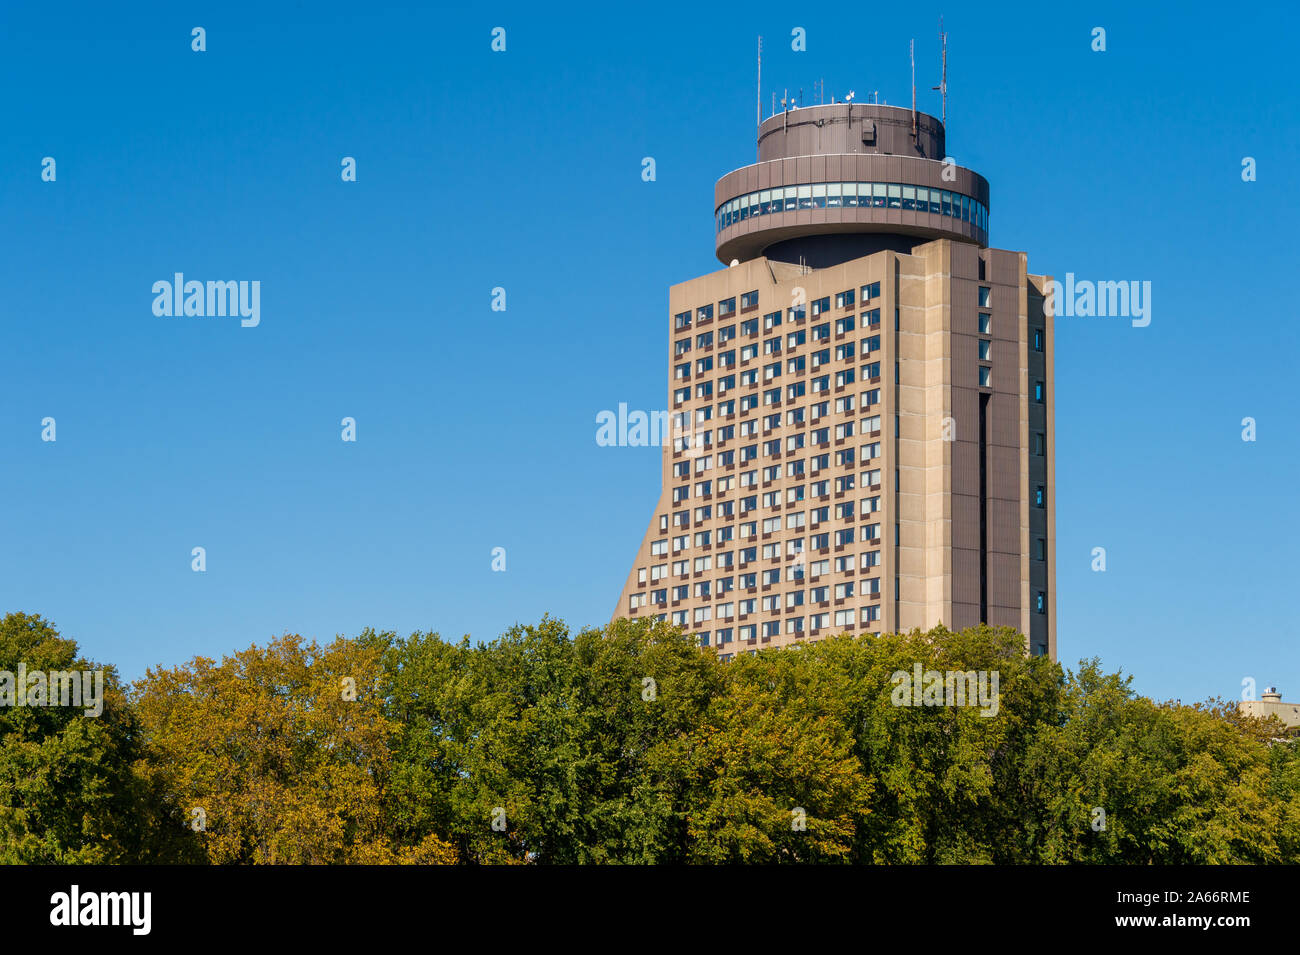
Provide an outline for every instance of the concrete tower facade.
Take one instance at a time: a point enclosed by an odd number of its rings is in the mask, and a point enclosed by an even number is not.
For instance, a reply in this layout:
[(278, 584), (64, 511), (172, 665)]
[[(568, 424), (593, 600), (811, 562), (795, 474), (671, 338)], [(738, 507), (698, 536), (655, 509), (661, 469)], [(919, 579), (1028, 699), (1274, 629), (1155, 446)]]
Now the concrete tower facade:
[(654, 616), (680, 623), (723, 656), (848, 632), (878, 633), (944, 624), (955, 629), (985, 622), (1023, 631), (1030, 651), (1055, 656), (1052, 318), (1043, 305), (1051, 278), (1028, 273), (1026, 254), (989, 248), (989, 183), (974, 171), (945, 162), (945, 131), (939, 119), (907, 109), (870, 104), (835, 104), (777, 113), (759, 126), (759, 162), (722, 176), (715, 188), (716, 254), (727, 268), (672, 286), (668, 297), (670, 442), (665, 438), (661, 494), (614, 616)]

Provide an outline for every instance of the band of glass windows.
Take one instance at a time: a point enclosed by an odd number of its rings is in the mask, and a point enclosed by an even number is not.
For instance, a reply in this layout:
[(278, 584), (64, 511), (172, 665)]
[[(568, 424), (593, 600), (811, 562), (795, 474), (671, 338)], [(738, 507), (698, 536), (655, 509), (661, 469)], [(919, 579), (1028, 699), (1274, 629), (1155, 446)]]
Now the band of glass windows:
[(716, 214), (716, 227), (719, 232), (731, 225), (751, 217), (770, 213), (823, 208), (891, 208), (939, 214), (966, 222), (973, 222), (980, 230), (988, 232), (988, 210), (981, 203), (967, 196), (949, 191), (896, 183), (839, 182), (786, 186), (759, 191), (731, 200), (720, 207)]

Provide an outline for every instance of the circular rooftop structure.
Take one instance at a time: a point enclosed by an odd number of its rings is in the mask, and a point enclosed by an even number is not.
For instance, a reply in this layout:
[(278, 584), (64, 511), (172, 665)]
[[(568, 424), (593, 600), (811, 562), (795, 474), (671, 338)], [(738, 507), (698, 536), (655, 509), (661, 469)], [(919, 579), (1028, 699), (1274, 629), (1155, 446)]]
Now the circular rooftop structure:
[(820, 268), (887, 248), (906, 252), (919, 243), (943, 237), (987, 247), (989, 183), (975, 171), (945, 162), (945, 130), (938, 118), (911, 109), (873, 104), (843, 103), (787, 110), (771, 116), (759, 126), (759, 162), (726, 174), (715, 185), (716, 255), (725, 264), (761, 256)]

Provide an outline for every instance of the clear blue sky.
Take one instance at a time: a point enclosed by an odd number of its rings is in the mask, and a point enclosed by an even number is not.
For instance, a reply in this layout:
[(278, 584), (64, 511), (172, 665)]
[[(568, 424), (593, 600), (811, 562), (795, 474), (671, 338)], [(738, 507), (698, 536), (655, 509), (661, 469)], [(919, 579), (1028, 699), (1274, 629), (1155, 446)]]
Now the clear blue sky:
[[(577, 626), (607, 621), (658, 494), (659, 449), (597, 447), (596, 412), (665, 406), (667, 286), (712, 270), (712, 186), (721, 174), (753, 161), (755, 35), (765, 35), (764, 92), (826, 80), (826, 92), (909, 101), (907, 39), (917, 38), (919, 107), (938, 113), (937, 16), (944, 11), (950, 39), (949, 153), (991, 181), (991, 244), (1028, 251), (1032, 272), (1153, 282), (1153, 323), (1140, 330), (1119, 319), (1060, 319), (1056, 347), (1059, 658), (1099, 656), (1157, 698), (1236, 695), (1246, 675), (1300, 698), (1300, 642), (1294, 637), (1297, 448), (1295, 245), (1300, 118), (1294, 74), (1295, 13), (1259, 5), (1138, 11), (1125, 4), (981, 6), (778, 4), (600, 7), (564, 16), (530, 5), (435, 9), (434, 4), (6, 4), (0, 12), (0, 232), (4, 314), (0, 335), (0, 609), (37, 611), (131, 678), (148, 666), (230, 651), (287, 631), (322, 638), (373, 627), (485, 638), (549, 612)], [(261, 326), (244, 330), (235, 319), (155, 318), (151, 284), (180, 270), (191, 278), (261, 281)], [(340, 182), (341, 157), (357, 158), (358, 182)], [(357, 418), (358, 443), (339, 440), (343, 416)], [(190, 51), (191, 27), (207, 29), (207, 53)], [(193, 546), (207, 548), (207, 573), (190, 571)], [(1090, 571), (1092, 547), (1107, 548), (1108, 571)], [(57, 418), (57, 443), (39, 440), (44, 416)], [(656, 157), (658, 181), (641, 181), (641, 157)], [(1258, 441), (1241, 441), (1242, 417), (1258, 419)], [(491, 572), (492, 547), (507, 548), (507, 572)], [(1258, 182), (1241, 181), (1242, 157), (1256, 157)], [(57, 159), (57, 182), (40, 181), (42, 157)], [(492, 287), (507, 288), (507, 312), (490, 310)], [(494, 26), (507, 28), (507, 52), (489, 50)], [(793, 27), (807, 29), (807, 53), (790, 51)], [(1090, 50), (1092, 27), (1107, 29), (1107, 52)]]

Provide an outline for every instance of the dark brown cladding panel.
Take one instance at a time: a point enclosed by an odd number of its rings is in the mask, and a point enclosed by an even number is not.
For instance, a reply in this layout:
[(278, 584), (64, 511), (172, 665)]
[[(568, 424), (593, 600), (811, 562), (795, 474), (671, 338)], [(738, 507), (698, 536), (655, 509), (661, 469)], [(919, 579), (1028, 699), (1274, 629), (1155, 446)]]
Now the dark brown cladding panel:
[(952, 598), (954, 602), (967, 603), (978, 605), (980, 595), (979, 590), (980, 558), (978, 550), (967, 547), (954, 547), (952, 551)]
[(846, 153), (877, 153), (943, 159), (945, 147), (945, 131), (939, 119), (926, 113), (902, 107), (861, 103), (839, 103), (804, 107), (779, 112), (763, 121), (758, 130), (760, 162), (789, 156)]
[[(839, 169), (834, 175), (830, 174), (828, 157), (802, 157), (743, 167), (725, 175), (716, 183), (714, 209), (732, 199), (760, 189), (823, 182), (853, 181), (860, 182), (897, 182), (956, 192), (973, 198), (989, 206), (989, 189), (987, 180), (974, 171), (961, 166), (945, 167), (943, 163), (899, 157), (875, 156), (839, 156)], [(945, 177), (945, 169), (950, 169), (950, 178)], [(1014, 274), (1009, 283), (1015, 284)]]
[(979, 625), (979, 603), (958, 603), (954, 600), (953, 607), (953, 619), (952, 623), (944, 622), (951, 630), (958, 630)]
[(1019, 396), (1015, 393), (999, 393), (992, 396), (990, 413), (991, 431), (991, 443), (995, 445), (1018, 447), (1020, 442), (1019, 410)]
[(990, 472), (989, 497), (1015, 501), (1019, 499), (1020, 491), (1020, 454), (1018, 448), (992, 445), (988, 450)]
[(990, 607), (1018, 608), (1020, 604), (1020, 559), (1017, 554), (1005, 553), (989, 553), (988, 558), (989, 584), (989, 599)]

